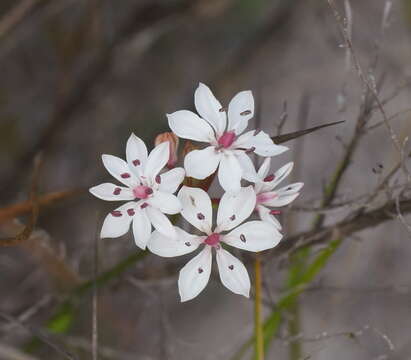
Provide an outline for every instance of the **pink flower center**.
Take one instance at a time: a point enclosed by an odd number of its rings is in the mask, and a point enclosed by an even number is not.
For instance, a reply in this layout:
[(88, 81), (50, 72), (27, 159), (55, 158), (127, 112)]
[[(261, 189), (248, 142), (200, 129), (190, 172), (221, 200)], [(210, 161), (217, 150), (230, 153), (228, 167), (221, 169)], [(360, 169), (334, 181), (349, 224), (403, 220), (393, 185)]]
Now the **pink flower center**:
[(150, 187), (142, 185), (139, 185), (133, 189), (133, 194), (135, 198), (142, 199), (146, 199), (150, 195), (154, 192), (153, 191)]
[(272, 200), (277, 197), (277, 193), (273, 192), (264, 192), (266, 193), (262, 193), (258, 194), (256, 200), (257, 204), (264, 203), (269, 201)]
[(216, 233), (214, 233), (210, 235), (204, 240), (205, 245), (206, 244), (212, 246), (218, 245), (220, 241), (220, 234)]
[(228, 131), (230, 132), (224, 132), (224, 133), (218, 140), (218, 144), (224, 148), (227, 148), (231, 146), (234, 141), (235, 141), (236, 137), (235, 133), (232, 131)]

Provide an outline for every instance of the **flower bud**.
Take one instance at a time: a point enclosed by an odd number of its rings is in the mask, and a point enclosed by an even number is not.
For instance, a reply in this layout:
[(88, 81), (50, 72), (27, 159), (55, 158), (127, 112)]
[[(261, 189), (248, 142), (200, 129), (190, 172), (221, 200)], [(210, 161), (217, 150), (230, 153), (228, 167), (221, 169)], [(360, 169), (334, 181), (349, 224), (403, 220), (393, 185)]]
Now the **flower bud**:
[(161, 143), (166, 142), (168, 141), (170, 145), (170, 154), (167, 166), (169, 169), (174, 168), (178, 160), (178, 152), (179, 138), (172, 132), (166, 132), (159, 134), (155, 139), (155, 146), (159, 145)]

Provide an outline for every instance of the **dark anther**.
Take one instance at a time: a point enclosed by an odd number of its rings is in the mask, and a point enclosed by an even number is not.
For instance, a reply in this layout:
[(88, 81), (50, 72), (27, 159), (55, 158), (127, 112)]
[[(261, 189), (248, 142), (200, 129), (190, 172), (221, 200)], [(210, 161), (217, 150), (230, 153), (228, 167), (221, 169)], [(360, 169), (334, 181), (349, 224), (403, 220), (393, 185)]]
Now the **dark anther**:
[(231, 270), (233, 270), (234, 269), (234, 265), (230, 265), (227, 267)]
[(114, 189), (113, 194), (115, 195), (119, 195), (121, 192), (121, 188), (118, 188), (118, 187)]
[(233, 214), (229, 219), (232, 221), (234, 221), (236, 218), (237, 217)]
[(111, 212), (111, 215), (115, 217), (121, 217), (122, 215), (121, 211), (115, 210)]
[(128, 173), (123, 173), (120, 175), (122, 176), (120, 177), (125, 179), (126, 178), (130, 178), (131, 175)]
[(203, 269), (202, 268), (198, 268), (198, 272), (199, 274), (203, 273)]
[(137, 160), (133, 160), (132, 162), (134, 166), (139, 166), (141, 164), (140, 160), (136, 159)]
[(250, 110), (246, 110), (242, 112), (239, 114), (243, 116), (251, 114), (251, 111)]
[(134, 216), (135, 214), (135, 210), (133, 209), (128, 209), (127, 212), (129, 216)]
[(187, 247), (191, 246), (191, 243), (189, 242), (185, 242), (185, 244)]
[(158, 174), (155, 178), (156, 183), (161, 184), (161, 176), (159, 175)]
[(202, 213), (198, 213), (197, 216), (198, 219), (200, 220), (204, 220), (205, 218), (205, 217)]
[(241, 234), (240, 236), (240, 240), (245, 243), (246, 242), (246, 238), (244, 234)]

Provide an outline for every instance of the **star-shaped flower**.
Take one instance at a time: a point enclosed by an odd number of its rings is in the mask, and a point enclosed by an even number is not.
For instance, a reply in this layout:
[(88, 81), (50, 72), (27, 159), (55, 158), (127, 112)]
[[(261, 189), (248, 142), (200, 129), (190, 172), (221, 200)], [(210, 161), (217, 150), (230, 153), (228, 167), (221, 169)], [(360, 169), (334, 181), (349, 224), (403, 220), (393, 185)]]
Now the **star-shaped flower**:
[(187, 175), (197, 179), (203, 179), (215, 172), (218, 166), (218, 180), (225, 191), (234, 193), (240, 190), (242, 178), (254, 182), (256, 172), (248, 153), (253, 152), (260, 156), (271, 157), (280, 154), (289, 148), (274, 144), (270, 137), (265, 132), (252, 130), (242, 134), (247, 127), (249, 120), (254, 116), (254, 99), (251, 91), (243, 91), (239, 93), (230, 101), (227, 113), (206, 85), (200, 83), (195, 92), (194, 100), (196, 108), (201, 117), (188, 110), (181, 110), (167, 115), (170, 127), (176, 135), (183, 138), (211, 144), (204, 149), (191, 151), (185, 158), (184, 165)]
[(127, 141), (126, 152), (127, 162), (115, 156), (109, 155), (102, 155), (103, 164), (112, 176), (126, 186), (120, 186), (110, 183), (103, 183), (88, 190), (95, 196), (106, 201), (129, 201), (117, 208), (106, 216), (101, 231), (101, 238), (115, 238), (123, 235), (128, 232), (132, 221), (133, 232), (135, 241), (140, 248), (145, 249), (153, 227), (158, 231), (171, 237), (176, 234), (173, 226), (165, 214), (175, 214), (181, 211), (181, 201), (173, 194), (184, 179), (185, 173), (183, 168), (175, 168), (164, 173), (160, 173), (169, 160), (169, 142), (159, 143), (148, 155), (146, 146), (140, 138), (132, 134)]
[(301, 182), (294, 183), (281, 188), (277, 190), (274, 190), (276, 186), (280, 184), (289, 174), (292, 170), (293, 166), (293, 161), (283, 166), (273, 174), (269, 174), (271, 158), (266, 158), (258, 171), (258, 179), (255, 183), (254, 187), (256, 195), (256, 209), (261, 219), (261, 220), (269, 222), (275, 225), (279, 229), (281, 229), (281, 225), (274, 215), (278, 214), (279, 210), (272, 210), (267, 207), (282, 207), (292, 202), (299, 196), (299, 192), (304, 184)]
[(252, 186), (242, 189), (236, 194), (225, 193), (220, 200), (216, 221), (217, 225), (213, 230), (212, 223), (212, 204), (209, 195), (202, 189), (183, 186), (179, 192), (178, 197), (181, 201), (183, 206), (181, 214), (187, 221), (202, 233), (201, 235), (193, 235), (175, 226), (177, 236), (174, 240), (168, 236), (158, 231), (153, 232), (148, 245), (150, 251), (160, 256), (171, 257), (183, 255), (196, 250), (199, 246), (204, 245), (203, 249), (181, 269), (179, 277), (178, 284), (181, 301), (186, 301), (194, 298), (205, 288), (210, 278), (212, 263), (212, 252), (215, 251), (221, 281), (223, 285), (233, 292), (249, 297), (250, 281), (248, 273), (241, 261), (229, 253), (222, 245), (223, 244), (254, 252), (262, 251), (276, 246), (283, 237), (273, 225), (263, 221), (250, 221), (243, 223), (252, 213), (255, 207), (256, 199)]

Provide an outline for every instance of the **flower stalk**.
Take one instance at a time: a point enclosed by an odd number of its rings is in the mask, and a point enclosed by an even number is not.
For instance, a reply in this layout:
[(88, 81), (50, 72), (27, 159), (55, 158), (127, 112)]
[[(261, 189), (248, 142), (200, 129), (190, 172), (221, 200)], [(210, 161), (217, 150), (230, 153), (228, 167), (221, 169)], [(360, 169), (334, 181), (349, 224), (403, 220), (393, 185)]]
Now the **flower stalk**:
[(261, 261), (258, 253), (255, 259), (255, 295), (254, 312), (255, 330), (254, 328), (255, 336), (255, 360), (264, 360), (264, 337), (261, 311), (262, 307), (262, 284)]

